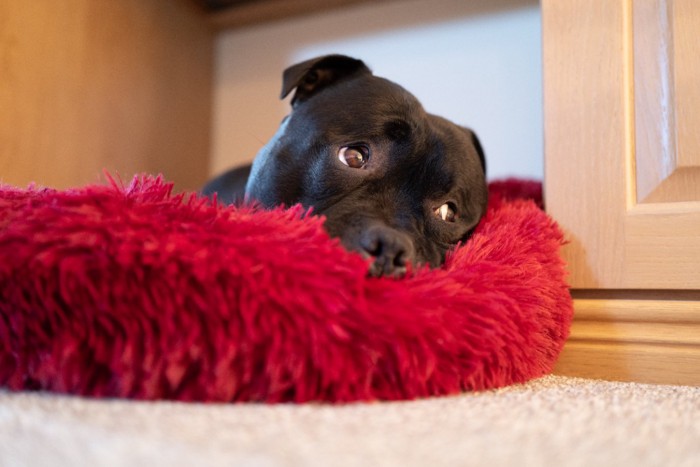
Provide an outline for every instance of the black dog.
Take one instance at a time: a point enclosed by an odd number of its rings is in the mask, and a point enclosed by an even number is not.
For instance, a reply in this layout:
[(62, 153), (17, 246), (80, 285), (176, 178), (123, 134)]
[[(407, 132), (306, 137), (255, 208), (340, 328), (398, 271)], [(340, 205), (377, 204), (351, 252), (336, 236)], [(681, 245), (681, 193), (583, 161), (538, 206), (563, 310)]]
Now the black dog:
[(231, 170), (208, 183), (203, 192), (207, 194), (217, 193), (220, 201), (232, 204), (246, 198), (257, 201), (266, 207), (299, 203), (326, 217), (325, 228), (331, 236), (339, 237), (345, 247), (374, 260), (370, 270), (371, 275), (403, 275), (408, 263), (440, 265), (451, 247), (468, 237), (486, 210), (487, 192), (483, 151), (475, 134), (442, 118), (426, 113), (415, 97), (393, 82), (374, 76), (362, 61), (339, 55), (330, 55), (303, 62), (285, 70), (283, 76), (282, 99), (296, 88), (292, 101), (292, 110), (268, 144), (262, 148), (251, 166)]

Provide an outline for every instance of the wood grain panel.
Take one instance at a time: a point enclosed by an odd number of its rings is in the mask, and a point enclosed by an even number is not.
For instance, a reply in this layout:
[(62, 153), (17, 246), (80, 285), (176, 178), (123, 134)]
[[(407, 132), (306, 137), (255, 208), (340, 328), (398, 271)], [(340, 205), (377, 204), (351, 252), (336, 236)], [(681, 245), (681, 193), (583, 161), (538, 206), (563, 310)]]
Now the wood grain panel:
[(0, 140), (0, 181), (21, 186), (33, 181), (41, 185), (63, 188), (99, 181), (104, 169), (117, 172), (126, 179), (139, 172), (162, 173), (182, 188), (197, 188), (207, 176), (211, 100), (211, 81), (213, 62), (213, 35), (203, 14), (185, 0), (121, 0), (117, 2), (97, 2), (89, 0), (70, 0), (65, 2), (6, 0), (0, 3)]
[(700, 122), (700, 88), (694, 82), (700, 74), (700, 60), (694, 59), (693, 50), (700, 39), (700, 33), (695, 25), (700, 24), (700, 3), (675, 0), (639, 0), (634, 2), (633, 13), (635, 120), (637, 203), (662, 203), (700, 200), (700, 136), (696, 130)]
[(614, 380), (669, 384), (683, 384), (700, 385), (700, 304), (695, 297), (684, 298), (680, 292), (681, 299), (673, 300), (670, 291), (664, 299), (611, 298), (575, 299), (575, 317), (570, 336), (554, 371), (558, 374)]
[(637, 201), (644, 202), (677, 168), (674, 106), (672, 18), (667, 0), (640, 0), (634, 4), (633, 14), (635, 123)]
[(697, 370), (700, 366), (700, 354), (697, 347), (652, 345), (630, 343), (587, 341), (571, 341), (566, 345), (554, 370), (554, 374), (615, 381), (626, 381), (655, 384), (700, 385), (700, 378)]
[(563, 226), (571, 242), (563, 251), (571, 270), (570, 282), (574, 288), (628, 289), (700, 289), (700, 167), (694, 166), (698, 152), (681, 160), (680, 146), (694, 148), (697, 131), (681, 130), (681, 121), (694, 122), (698, 108), (688, 108), (681, 113), (679, 105), (686, 95), (692, 103), (700, 87), (690, 78), (700, 64), (700, 55), (691, 53), (690, 43), (700, 29), (700, 16), (688, 10), (700, 8), (700, 3), (683, 0), (626, 0), (563, 2), (543, 1), (545, 125), (545, 195), (548, 212)]
[(638, 199), (628, 208), (625, 218), (625, 264), (624, 287), (647, 288), (700, 289), (700, 143), (697, 127), (700, 123), (700, 87), (696, 84), (700, 72), (700, 59), (696, 49), (700, 39), (700, 2), (684, 0), (639, 0), (632, 3), (633, 7), (635, 137), (636, 145), (635, 152), (637, 191)]
[(629, 101), (626, 2), (618, 0), (542, 0), (545, 157), (545, 193), (547, 210), (567, 232), (570, 242), (563, 250), (563, 255), (570, 267), (570, 281), (573, 287), (588, 288), (617, 286), (623, 282), (624, 261), (620, 257), (624, 249), (624, 214), (629, 198), (625, 181), (629, 159), (625, 156), (632, 150)]
[[(371, 0), (255, 0), (257, 1), (238, 2), (221, 11), (210, 14), (210, 20), (217, 29), (222, 29), (248, 26), (265, 22), (287, 19), (306, 14), (321, 12), (357, 4), (367, 3)], [(397, 0), (374, 0), (374, 3), (392, 1)]]
[[(675, 100), (678, 146), (678, 168), (696, 168), (700, 172), (700, 112), (700, 63), (698, 46), (700, 45), (700, 3), (696, 0), (673, 0), (672, 5), (674, 56), (674, 72)], [(698, 185), (700, 188), (700, 177), (697, 177)]]
[[(660, 204), (641, 204), (630, 210), (625, 219), (626, 239), (624, 248), (626, 261), (626, 269), (625, 284), (631, 288), (662, 289), (700, 289), (700, 203), (694, 202)], [(700, 305), (697, 312), (700, 314)]]

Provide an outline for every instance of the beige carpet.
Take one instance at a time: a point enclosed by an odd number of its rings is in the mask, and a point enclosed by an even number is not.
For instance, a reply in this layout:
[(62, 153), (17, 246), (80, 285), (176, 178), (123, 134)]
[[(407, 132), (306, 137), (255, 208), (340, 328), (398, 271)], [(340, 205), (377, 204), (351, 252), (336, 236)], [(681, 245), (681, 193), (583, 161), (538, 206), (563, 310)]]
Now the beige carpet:
[(316, 405), (206, 405), (158, 402), (100, 401), (43, 394), (0, 392), (0, 466), (15, 466), (419, 466), (700, 466), (700, 388), (613, 383), (551, 376), (523, 385), (495, 391), (399, 403), (352, 404), (344, 406)]

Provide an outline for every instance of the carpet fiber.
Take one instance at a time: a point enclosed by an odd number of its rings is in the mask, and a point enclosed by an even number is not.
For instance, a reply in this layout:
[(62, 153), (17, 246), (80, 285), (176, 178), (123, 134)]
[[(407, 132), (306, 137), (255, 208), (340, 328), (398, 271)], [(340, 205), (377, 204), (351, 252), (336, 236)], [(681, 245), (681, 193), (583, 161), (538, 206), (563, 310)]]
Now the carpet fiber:
[(57, 467), (90, 466), (232, 466), (363, 466), (439, 467), (444, 466), (652, 466), (695, 467), (700, 465), (700, 388), (616, 383), (550, 376), (502, 389), (408, 402), (360, 403), (345, 405), (311, 404), (189, 404), (173, 402), (103, 401), (49, 394), (0, 392), (0, 466), (51, 466)]

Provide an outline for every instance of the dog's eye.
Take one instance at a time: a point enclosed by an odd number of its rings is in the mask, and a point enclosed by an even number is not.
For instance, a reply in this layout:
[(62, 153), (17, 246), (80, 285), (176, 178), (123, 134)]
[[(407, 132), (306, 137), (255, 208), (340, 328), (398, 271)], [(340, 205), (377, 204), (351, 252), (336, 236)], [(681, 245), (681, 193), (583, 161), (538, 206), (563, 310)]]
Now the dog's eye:
[(338, 157), (346, 166), (353, 168), (362, 168), (367, 162), (369, 158), (369, 149), (365, 146), (358, 145), (354, 146), (347, 146), (341, 147), (338, 153)]
[(445, 203), (439, 207), (434, 210), (434, 214), (438, 217), (444, 221), (449, 222), (455, 222), (456, 218), (456, 215), (454, 207), (451, 203)]

